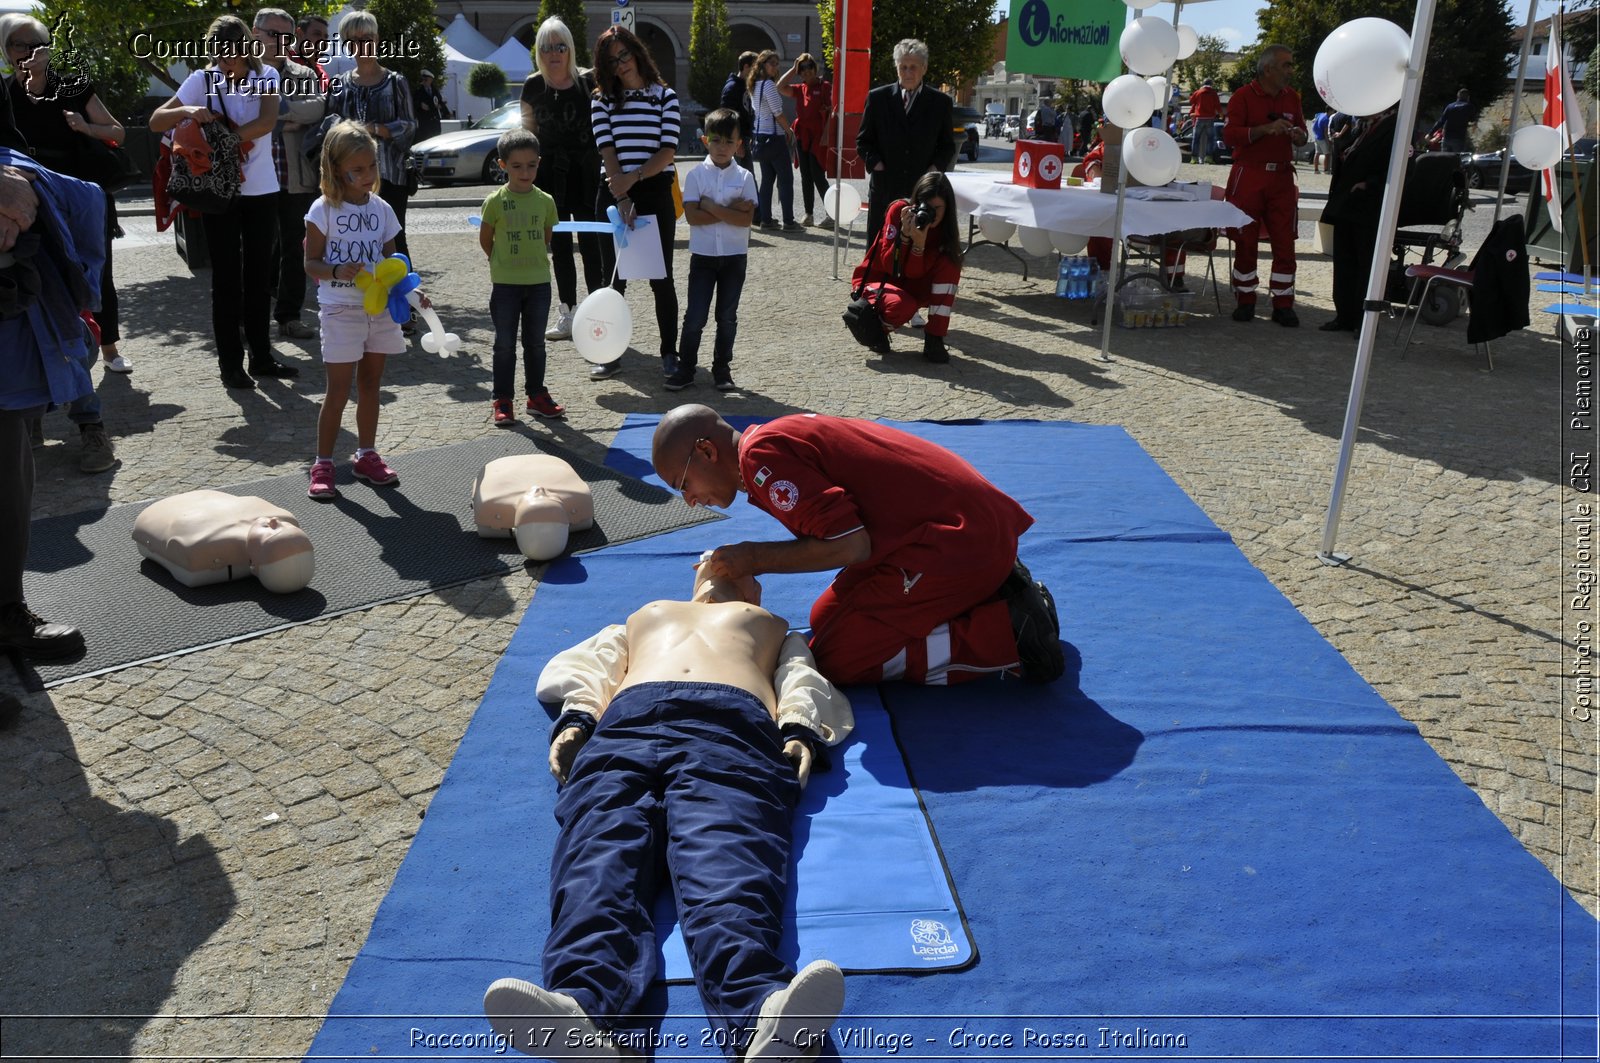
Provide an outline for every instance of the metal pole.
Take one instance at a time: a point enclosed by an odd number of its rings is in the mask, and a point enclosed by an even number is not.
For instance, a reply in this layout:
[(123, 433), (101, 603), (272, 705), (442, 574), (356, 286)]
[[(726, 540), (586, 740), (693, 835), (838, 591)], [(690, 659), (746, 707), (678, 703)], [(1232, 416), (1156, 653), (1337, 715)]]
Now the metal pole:
[(1318, 557), (1326, 565), (1341, 565), (1350, 557), (1333, 552), (1343, 503), (1377, 331), (1379, 310), (1387, 305), (1383, 300), (1408, 154), (1415, 123), (1421, 79), (1425, 65), (1436, 0), (1419, 0), (1414, 17), (1410, 55), (1399, 105), (1386, 185), (1380, 215), (1380, 224), (1370, 269), (1356, 362), (1349, 395), (1332, 490)]
[[(1510, 142), (1518, 126), (1520, 106), (1524, 86), (1526, 65), (1529, 58), (1538, 0), (1529, 0), (1528, 13), (1518, 64), (1506, 144), (1502, 152), (1502, 162), (1491, 228), (1499, 221), (1508, 181), (1511, 157)], [(1539, 188), (1537, 180), (1534, 187)]]
[(846, 37), (848, 33), (851, 0), (843, 0), (842, 14), (836, 24), (835, 58), (836, 90), (836, 128), (835, 147), (836, 159), (832, 214), (833, 222), (833, 280), (840, 280), (840, 226), (839, 222), (840, 188), (843, 178), (844, 158), (844, 143), (848, 58)]
[[(1116, 206), (1114, 217), (1111, 252), (1107, 274), (1105, 316), (1102, 325), (1102, 341), (1100, 355), (1101, 361), (1110, 361), (1109, 342), (1116, 295), (1118, 270), (1122, 245), (1122, 231), (1126, 186), (1126, 161), (1119, 143)], [(1105, 154), (1109, 155), (1109, 145)]]

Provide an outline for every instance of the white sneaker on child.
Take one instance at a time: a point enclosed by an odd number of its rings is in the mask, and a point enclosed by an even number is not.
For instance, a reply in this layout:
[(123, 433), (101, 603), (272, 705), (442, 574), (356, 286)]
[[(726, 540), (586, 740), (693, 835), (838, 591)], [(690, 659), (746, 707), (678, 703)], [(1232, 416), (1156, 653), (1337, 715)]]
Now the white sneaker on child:
[(545, 336), (546, 340), (561, 340), (570, 338), (574, 313), (574, 308), (567, 304), (561, 303), (558, 310), (558, 314), (555, 324), (546, 330)]

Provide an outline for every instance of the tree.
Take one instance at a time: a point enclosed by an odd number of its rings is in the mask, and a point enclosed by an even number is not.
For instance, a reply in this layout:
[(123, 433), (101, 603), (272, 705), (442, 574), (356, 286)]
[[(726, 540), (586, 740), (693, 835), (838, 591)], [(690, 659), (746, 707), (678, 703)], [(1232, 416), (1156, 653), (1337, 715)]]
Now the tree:
[(541, 0), (537, 16), (540, 24), (552, 17), (559, 17), (570, 30), (576, 45), (576, 54), (573, 58), (575, 66), (587, 68), (591, 65), (591, 55), (588, 37), (588, 21), (583, 0)]
[(729, 38), (725, 0), (694, 0), (691, 15), (689, 54), (689, 91), (694, 100), (709, 108), (715, 108), (720, 101), (722, 88), (734, 61)]
[[(992, 0), (879, 0), (872, 4), (871, 84), (880, 85), (896, 79), (892, 50), (901, 39), (916, 38), (928, 44), (930, 59), (926, 80), (929, 84), (957, 86), (973, 81), (992, 66), (995, 25), (991, 20)], [(830, 68), (837, 69), (834, 57), (833, 23), (836, 0), (824, 0), (818, 4), (825, 52)]]
[[(248, 22), (255, 8), (226, 0), (44, 0), (42, 20), (52, 27), (52, 65), (64, 71), (72, 68), (94, 80), (99, 96), (113, 114), (125, 118), (135, 115), (151, 78), (175, 91), (177, 82), (166, 69), (173, 62), (191, 59), (190, 66), (203, 66), (203, 37), (210, 22), (220, 14), (233, 14)], [(332, 13), (340, 7), (339, 0), (308, 0), (296, 6), (301, 13)]]
[(508, 80), (504, 71), (496, 63), (482, 62), (472, 67), (469, 72), (466, 85), (468, 93), (473, 96), (492, 100), (495, 106), (499, 106), (508, 89)]
[(1216, 85), (1223, 81), (1225, 54), (1229, 50), (1226, 39), (1212, 34), (1199, 35), (1197, 49), (1190, 57), (1179, 64), (1180, 73), (1174, 79), (1181, 80), (1192, 90), (1208, 78)]
[[(1419, 104), (1418, 118), (1435, 115), (1465, 86), (1479, 107), (1502, 96), (1511, 70), (1513, 21), (1506, 0), (1440, 0), (1435, 12)], [(1323, 108), (1312, 81), (1312, 66), (1318, 46), (1336, 27), (1364, 15), (1386, 18), (1411, 33), (1415, 0), (1277, 0), (1258, 14), (1259, 40), (1242, 56), (1237, 75), (1247, 81), (1254, 77), (1256, 56), (1268, 41), (1290, 47), (1296, 64), (1294, 87), (1301, 93), (1307, 113)]]
[(380, 35), (380, 60), (383, 66), (404, 75), (413, 87), (417, 85), (420, 71), (426, 68), (437, 73), (444, 71), (444, 55), (436, 24), (435, 5), (431, 0), (369, 0), (364, 9), (376, 19)]

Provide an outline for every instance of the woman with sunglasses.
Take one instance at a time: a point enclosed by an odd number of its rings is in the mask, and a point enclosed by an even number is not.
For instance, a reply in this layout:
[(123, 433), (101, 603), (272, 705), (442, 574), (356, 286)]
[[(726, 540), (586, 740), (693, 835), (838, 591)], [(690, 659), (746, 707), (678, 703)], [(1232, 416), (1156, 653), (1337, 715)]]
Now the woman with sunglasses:
[(772, 211), (773, 190), (776, 185), (783, 218), (782, 228), (786, 231), (799, 231), (802, 227), (793, 220), (793, 182), (789, 124), (784, 112), (783, 100), (775, 84), (781, 62), (775, 52), (768, 50), (761, 52), (748, 76), (747, 89), (754, 117), (751, 158), (761, 164), (761, 177), (758, 193), (757, 220), (763, 229), (778, 229), (779, 224)]
[[(521, 96), (521, 117), (524, 128), (538, 137), (542, 156), (534, 184), (554, 198), (560, 220), (593, 221), (600, 174), (600, 158), (594, 139), (589, 105), (595, 88), (593, 72), (577, 68), (576, 46), (570, 30), (560, 18), (550, 17), (541, 24), (534, 39), (537, 70), (526, 79)], [(556, 232), (549, 249), (560, 304), (556, 322), (545, 334), (547, 340), (570, 339), (573, 315), (578, 302), (573, 233)], [(605, 286), (600, 234), (581, 233), (576, 243), (583, 262), (586, 286), (589, 293)]]
[[(676, 221), (672, 191), (672, 169), (680, 133), (680, 103), (674, 91), (666, 85), (644, 44), (633, 33), (618, 25), (604, 31), (596, 45), (595, 92), (591, 102), (592, 129), (604, 168), (596, 204), (596, 217), (605, 217), (608, 207), (617, 206), (624, 222), (631, 226), (638, 217), (649, 216), (656, 222), (667, 276), (649, 281), (654, 296), (664, 375), (670, 378), (676, 370), (679, 308), (672, 275), (672, 250)], [(615, 250), (612, 241), (602, 239), (603, 271), (609, 277), (615, 269)], [(621, 361), (590, 367), (591, 379), (604, 379), (619, 372)], [(617, 291), (625, 291), (626, 283), (621, 278), (612, 282)]]
[(814, 225), (814, 192), (819, 197), (826, 196), (827, 182), (826, 167), (828, 146), (831, 142), (832, 83), (821, 76), (816, 58), (810, 53), (802, 53), (776, 83), (777, 92), (796, 100), (797, 115), (791, 127), (795, 138), (801, 189), (805, 213), (801, 225)]

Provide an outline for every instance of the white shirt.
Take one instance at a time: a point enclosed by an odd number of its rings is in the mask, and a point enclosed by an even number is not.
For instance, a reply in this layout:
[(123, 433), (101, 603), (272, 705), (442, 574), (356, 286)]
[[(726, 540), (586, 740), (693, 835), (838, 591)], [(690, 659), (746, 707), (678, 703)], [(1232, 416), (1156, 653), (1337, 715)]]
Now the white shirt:
[[(370, 193), (365, 204), (343, 203), (335, 204), (320, 196), (305, 216), (305, 221), (315, 225), (327, 237), (323, 260), (336, 267), (347, 262), (359, 262), (369, 269), (384, 258), (383, 246), (399, 234), (400, 225), (392, 207), (375, 193)], [(352, 281), (318, 279), (318, 299), (321, 304), (362, 305), (365, 293)]]
[[(279, 72), (264, 64), (260, 72), (253, 72), (240, 82), (229, 83), (221, 71), (209, 67), (191, 72), (177, 90), (177, 97), (184, 106), (205, 106), (214, 111), (225, 113), (236, 127), (256, 120), (260, 115), (261, 95), (278, 92)], [(280, 190), (272, 157), (271, 131), (256, 140), (244, 160), (241, 196), (265, 195)]]
[[(708, 157), (688, 171), (683, 181), (682, 196), (685, 203), (706, 201), (722, 206), (730, 206), (741, 200), (757, 202), (757, 188), (753, 175), (735, 162), (730, 161), (726, 167), (719, 167)], [(691, 253), (712, 256), (744, 255), (748, 252), (750, 228), (717, 221), (710, 224), (689, 226), (689, 249)]]

